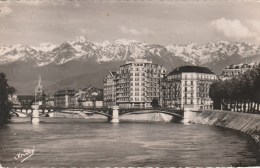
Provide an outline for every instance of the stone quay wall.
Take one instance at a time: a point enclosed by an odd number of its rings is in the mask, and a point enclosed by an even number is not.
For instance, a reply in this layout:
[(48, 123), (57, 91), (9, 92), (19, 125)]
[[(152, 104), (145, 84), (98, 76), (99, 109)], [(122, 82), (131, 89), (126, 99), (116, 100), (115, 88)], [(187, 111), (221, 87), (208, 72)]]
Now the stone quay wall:
[(240, 131), (249, 135), (253, 138), (258, 145), (258, 149), (260, 149), (260, 115), (256, 114), (243, 113), (239, 112), (224, 111), (216, 110), (204, 110), (206, 111), (196, 112), (189, 112), (192, 113), (189, 118), (189, 122), (191, 123), (195, 123), (204, 124), (223, 127), (232, 129)]

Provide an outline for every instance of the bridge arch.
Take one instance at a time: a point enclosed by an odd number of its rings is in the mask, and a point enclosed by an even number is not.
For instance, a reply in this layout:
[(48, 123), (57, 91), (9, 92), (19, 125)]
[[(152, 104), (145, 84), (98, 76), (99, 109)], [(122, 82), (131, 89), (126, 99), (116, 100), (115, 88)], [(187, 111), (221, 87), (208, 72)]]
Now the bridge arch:
[(86, 110), (84, 111), (90, 113), (95, 114), (99, 114), (107, 117), (110, 118), (113, 116), (110, 114), (99, 111), (93, 110)]
[(19, 117), (19, 114), (16, 112), (15, 111), (11, 111), (10, 115), (11, 113), (11, 115), (14, 114), (18, 117)]
[(151, 109), (147, 110), (143, 109), (145, 110), (137, 109), (139, 110), (122, 111), (120, 114), (120, 116), (127, 114), (141, 114), (156, 113), (161, 113), (170, 115), (175, 117), (180, 118), (182, 119), (183, 117), (184, 116), (171, 111), (161, 110)]
[(10, 114), (13, 114), (17, 116), (18, 117), (30, 117), (31, 115), (27, 113), (19, 112), (18, 110), (18, 112), (14, 110), (12, 110)]
[[(73, 113), (82, 112), (87, 115), (88, 114), (97, 114), (102, 115), (108, 117), (108, 119), (112, 118), (112, 115), (110, 113), (106, 113), (102, 111), (96, 110), (80, 109), (81, 110), (77, 109), (66, 109), (67, 110), (71, 112), (65, 112), (61, 110), (65, 110), (65, 109), (61, 109), (56, 111), (56, 112), (65, 113), (71, 113), (71, 114)], [(45, 116), (47, 117), (51, 116), (48, 114), (55, 112), (50, 110), (46, 112), (45, 111)]]

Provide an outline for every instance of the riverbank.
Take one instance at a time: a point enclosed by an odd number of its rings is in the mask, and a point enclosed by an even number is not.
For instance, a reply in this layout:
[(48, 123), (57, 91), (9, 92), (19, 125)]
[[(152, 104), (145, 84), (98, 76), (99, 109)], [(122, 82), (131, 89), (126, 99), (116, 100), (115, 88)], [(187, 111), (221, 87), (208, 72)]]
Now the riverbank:
[(206, 111), (198, 112), (192, 112), (192, 115), (190, 115), (189, 122), (192, 123), (204, 124), (223, 127), (232, 129), (240, 131), (249, 135), (254, 139), (258, 146), (258, 150), (260, 150), (260, 115), (236, 112), (227, 111), (213, 110), (204, 110)]

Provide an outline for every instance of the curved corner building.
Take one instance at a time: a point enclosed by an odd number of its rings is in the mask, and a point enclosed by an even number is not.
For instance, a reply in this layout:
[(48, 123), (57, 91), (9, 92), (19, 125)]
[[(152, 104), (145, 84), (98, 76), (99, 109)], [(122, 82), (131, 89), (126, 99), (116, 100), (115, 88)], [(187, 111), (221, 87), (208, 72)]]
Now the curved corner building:
[(187, 108), (195, 110), (202, 109), (210, 109), (213, 107), (213, 103), (209, 96), (209, 90), (210, 86), (213, 82), (217, 80), (217, 77), (212, 71), (205, 67), (193, 66), (182, 66), (175, 69), (166, 76), (164, 80), (162, 89), (163, 93), (163, 106), (172, 108), (183, 109)]

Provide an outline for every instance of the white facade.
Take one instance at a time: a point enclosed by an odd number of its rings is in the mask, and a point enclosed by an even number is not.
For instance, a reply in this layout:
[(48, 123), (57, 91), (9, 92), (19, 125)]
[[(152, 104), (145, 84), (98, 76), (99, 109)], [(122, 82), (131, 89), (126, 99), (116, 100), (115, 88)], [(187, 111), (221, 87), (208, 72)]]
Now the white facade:
[[(166, 69), (162, 66), (152, 63), (152, 61), (141, 59), (137, 59), (134, 61), (129, 61), (124, 65), (120, 66), (119, 70), (115, 73), (116, 78), (115, 83), (116, 88), (115, 93), (116, 102), (114, 104), (118, 105), (121, 108), (138, 108), (151, 107), (151, 103), (155, 98), (160, 102), (161, 97), (160, 96), (160, 85), (161, 79), (166, 75)], [(104, 87), (109, 85), (110, 80), (104, 80)], [(104, 97), (106, 97), (112, 92), (108, 92), (104, 91)], [(104, 98), (104, 104), (107, 104), (106, 100)]]
[[(181, 108), (181, 109), (185, 108), (194, 109), (208, 109), (212, 108), (213, 103), (209, 96), (209, 90), (210, 86), (213, 82), (217, 80), (217, 76), (213, 73), (209, 73), (208, 69), (206, 69), (203, 67), (195, 67), (195, 68), (194, 72), (185, 72), (186, 68), (182, 71), (175, 71), (178, 73), (174, 73), (166, 77), (164, 93), (164, 106), (169, 107)], [(202, 70), (205, 70), (205, 72), (200, 72), (201, 70), (200, 68), (204, 68)], [(199, 70), (195, 69), (198, 68)]]
[(116, 72), (113, 72), (109, 71), (109, 74), (105, 77), (104, 82), (104, 91), (103, 95), (104, 94), (103, 98), (104, 102), (104, 106), (106, 107), (113, 108), (111, 107), (116, 106), (116, 76), (117, 76)]

